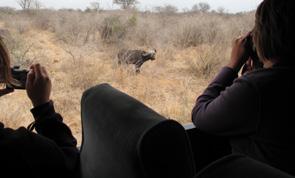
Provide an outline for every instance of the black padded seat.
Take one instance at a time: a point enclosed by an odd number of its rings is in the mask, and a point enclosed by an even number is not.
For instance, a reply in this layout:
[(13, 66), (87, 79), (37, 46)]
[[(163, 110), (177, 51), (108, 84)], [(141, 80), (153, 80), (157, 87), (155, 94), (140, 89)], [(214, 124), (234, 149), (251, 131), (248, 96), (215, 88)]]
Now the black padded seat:
[(237, 154), (231, 154), (233, 155), (226, 156), (212, 163), (205, 168), (199, 172), (196, 178), (294, 178), (294, 177), (277, 169), (270, 166), (264, 163), (255, 160), (246, 156)]
[(115, 89), (107, 84), (102, 84), (89, 89), (84, 93), (81, 102), (82, 125), (82, 129), (81, 164), (81, 177), (84, 178), (191, 178), (195, 176), (194, 162), (188, 138), (184, 129), (178, 122), (171, 120), (165, 118), (135, 99)]

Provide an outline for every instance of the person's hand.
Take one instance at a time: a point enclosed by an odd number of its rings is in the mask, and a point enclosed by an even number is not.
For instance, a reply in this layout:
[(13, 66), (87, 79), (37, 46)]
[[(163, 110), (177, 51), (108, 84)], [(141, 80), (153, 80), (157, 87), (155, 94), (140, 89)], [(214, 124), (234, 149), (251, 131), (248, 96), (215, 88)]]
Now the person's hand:
[(12, 88), (8, 88), (4, 89), (0, 89), (0, 97), (13, 92), (15, 90)]
[(34, 107), (44, 104), (50, 101), (51, 85), (51, 81), (44, 67), (39, 64), (35, 64), (30, 67), (30, 70), (27, 76), (27, 80), (26, 87), (28, 97), (30, 98)]
[(227, 66), (233, 69), (234, 71), (239, 72), (241, 68), (249, 58), (249, 55), (245, 47), (246, 38), (250, 35), (250, 32), (244, 36), (239, 37), (233, 41), (233, 45), (231, 54), (231, 58), (229, 63)]
[(242, 69), (241, 74), (243, 75), (254, 70), (254, 64), (252, 59), (250, 58), (249, 58), (244, 65)]

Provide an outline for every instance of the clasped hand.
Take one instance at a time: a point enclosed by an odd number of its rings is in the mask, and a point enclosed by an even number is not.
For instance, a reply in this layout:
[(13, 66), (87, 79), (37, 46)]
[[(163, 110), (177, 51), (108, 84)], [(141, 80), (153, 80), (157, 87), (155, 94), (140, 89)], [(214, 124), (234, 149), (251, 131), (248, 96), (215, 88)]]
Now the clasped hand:
[[(26, 88), (27, 94), (30, 99), (31, 100), (34, 107), (44, 104), (50, 101), (50, 95), (52, 86), (51, 81), (45, 68), (39, 64), (35, 64), (30, 67), (30, 70), (27, 76)], [(14, 89), (7, 89), (1, 89), (0, 92), (0, 97), (13, 92), (15, 90)]]

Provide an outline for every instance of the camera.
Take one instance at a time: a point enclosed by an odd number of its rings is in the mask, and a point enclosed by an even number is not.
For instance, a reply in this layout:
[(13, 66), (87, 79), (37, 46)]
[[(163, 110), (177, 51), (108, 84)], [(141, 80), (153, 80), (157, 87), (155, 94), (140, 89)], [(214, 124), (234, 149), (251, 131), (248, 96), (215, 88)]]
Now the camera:
[(251, 33), (246, 39), (245, 46), (246, 50), (248, 53), (253, 62), (253, 66), (255, 70), (256, 69), (263, 68), (263, 63), (261, 62), (260, 61), (255, 47), (253, 41), (253, 37)]
[(25, 69), (21, 69), (20, 66), (15, 66), (11, 68), (11, 71), (12, 77), (16, 82), (18, 84), (6, 84), (6, 88), (15, 89), (22, 89), (22, 90), (26, 89), (26, 85), (27, 75), (29, 71)]

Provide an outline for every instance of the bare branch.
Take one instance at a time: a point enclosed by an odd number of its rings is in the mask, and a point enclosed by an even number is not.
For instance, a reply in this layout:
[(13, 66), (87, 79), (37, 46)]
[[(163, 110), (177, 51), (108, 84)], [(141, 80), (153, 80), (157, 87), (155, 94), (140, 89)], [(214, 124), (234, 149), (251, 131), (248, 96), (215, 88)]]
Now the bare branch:
[(121, 5), (122, 10), (123, 9), (127, 9), (130, 8), (130, 7), (135, 5), (137, 2), (136, 0), (113, 0), (113, 3), (116, 4)]
[(20, 7), (24, 10), (35, 9), (40, 9), (41, 7), (41, 3), (37, 0), (16, 0), (16, 1)]

